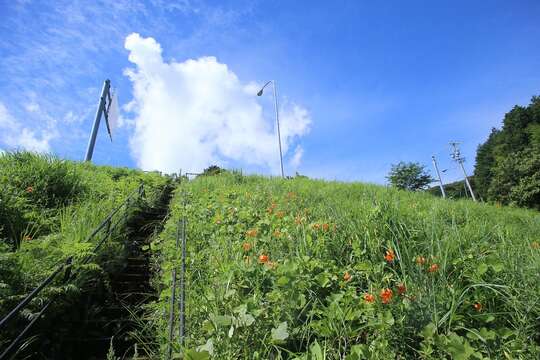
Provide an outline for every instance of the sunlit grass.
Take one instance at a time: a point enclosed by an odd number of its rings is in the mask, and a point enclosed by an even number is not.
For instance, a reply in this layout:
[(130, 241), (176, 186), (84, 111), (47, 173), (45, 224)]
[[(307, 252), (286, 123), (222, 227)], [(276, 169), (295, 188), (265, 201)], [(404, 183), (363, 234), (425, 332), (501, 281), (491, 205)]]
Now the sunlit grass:
[[(327, 359), (398, 358), (536, 358), (539, 338), (540, 252), (534, 245), (540, 233), (540, 216), (537, 212), (462, 201), (446, 201), (427, 194), (402, 192), (374, 185), (332, 183), (299, 179), (287, 180), (223, 175), (212, 177), (201, 177), (180, 187), (177, 191), (170, 220), (160, 238), (152, 245), (162, 270), (157, 281), (163, 286), (159, 305), (166, 313), (170, 294), (171, 267), (179, 265), (179, 256), (174, 247), (178, 220), (185, 214), (188, 222), (187, 348), (211, 351), (215, 358), (307, 358), (317, 358), (319, 350)], [(165, 320), (156, 320), (164, 350), (167, 342)], [(366, 301), (366, 294), (374, 296), (375, 302)], [(185, 210), (182, 204), (184, 195), (187, 199)], [(285, 322), (286, 331), (279, 327)]]

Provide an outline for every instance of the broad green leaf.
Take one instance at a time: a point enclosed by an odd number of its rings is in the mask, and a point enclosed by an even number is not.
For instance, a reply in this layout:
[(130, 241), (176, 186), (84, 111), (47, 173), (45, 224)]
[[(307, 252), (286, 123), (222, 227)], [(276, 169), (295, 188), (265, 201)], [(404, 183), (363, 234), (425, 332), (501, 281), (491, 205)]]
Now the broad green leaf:
[(482, 263), (478, 265), (476, 270), (476, 274), (480, 276), (487, 272), (488, 268), (488, 265), (484, 263)]
[(435, 325), (436, 324), (430, 323), (429, 324), (425, 326), (421, 333), (423, 338), (425, 339), (429, 339), (434, 337), (433, 336), (435, 335), (437, 329)]
[(271, 337), (273, 341), (277, 341), (278, 342), (286, 340), (289, 336), (289, 334), (287, 330), (287, 322), (281, 322), (277, 328), (272, 329), (271, 333)]
[(205, 351), (209, 353), (209, 355), (213, 355), (214, 349), (213, 345), (213, 341), (210, 337), (205, 344), (206, 345), (199, 346), (197, 349), (198, 352), (203, 352)]
[(316, 339), (315, 341), (310, 347), (310, 351), (312, 358), (312, 360), (323, 360), (323, 356), (322, 349)]
[(199, 351), (201, 352), (192, 349), (185, 351), (185, 359), (188, 360), (209, 360), (210, 358), (210, 353), (207, 351)]
[(228, 326), (232, 324), (233, 317), (226, 315), (217, 315), (213, 314), (210, 316), (211, 321), (217, 326), (215, 327)]
[(283, 276), (279, 278), (276, 282), (278, 286), (283, 286), (288, 284), (289, 283), (289, 279), (287, 277)]

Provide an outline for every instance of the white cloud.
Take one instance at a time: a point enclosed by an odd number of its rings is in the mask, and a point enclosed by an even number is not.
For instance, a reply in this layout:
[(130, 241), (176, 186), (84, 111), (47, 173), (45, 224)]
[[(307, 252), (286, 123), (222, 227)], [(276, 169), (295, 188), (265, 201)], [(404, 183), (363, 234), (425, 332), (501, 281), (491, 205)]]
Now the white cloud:
[(294, 154), (290, 161), (291, 166), (295, 169), (297, 169), (299, 166), (304, 152), (303, 148), (299, 145), (297, 145), (295, 149)]
[[(132, 153), (142, 169), (157, 169), (173, 173), (181, 169), (188, 171), (199, 171), (211, 164), (226, 164), (229, 159), (247, 164), (267, 166), (275, 170), (279, 165), (277, 143), (272, 120), (263, 118), (263, 109), (255, 95), (258, 88), (253, 82), (243, 83), (225, 64), (218, 62), (215, 57), (205, 57), (178, 62), (163, 62), (161, 45), (152, 38), (144, 38), (134, 33), (125, 38), (125, 46), (129, 53), (129, 60), (136, 67), (124, 71), (133, 83), (134, 100), (125, 107), (135, 113), (135, 130), (130, 142)], [(286, 103), (281, 109), (281, 125), (284, 156), (295, 139), (307, 133), (311, 122), (308, 112), (299, 105)]]
[(40, 108), (39, 104), (38, 104), (34, 102), (31, 102), (24, 105), (26, 110), (31, 113), (38, 113), (40, 112)]
[(0, 141), (4, 144), (11, 148), (21, 149), (39, 152), (49, 152), (50, 148), (49, 141), (56, 136), (54, 131), (48, 130), (40, 131), (39, 135), (34, 131), (26, 127), (22, 126), (20, 122), (11, 115), (5, 105), (0, 101)]

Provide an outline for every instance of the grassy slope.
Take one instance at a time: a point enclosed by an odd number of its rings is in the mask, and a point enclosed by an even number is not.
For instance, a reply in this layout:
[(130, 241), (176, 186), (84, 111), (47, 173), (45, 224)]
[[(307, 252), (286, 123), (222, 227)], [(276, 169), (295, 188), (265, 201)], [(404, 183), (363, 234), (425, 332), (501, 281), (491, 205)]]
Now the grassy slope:
[[(467, 201), (445, 201), (426, 194), (407, 193), (372, 185), (333, 183), (300, 179), (286, 180), (222, 175), (198, 179), (185, 184), (177, 190), (170, 220), (153, 248), (162, 270), (157, 281), (163, 287), (155, 318), (164, 349), (166, 342), (166, 323), (161, 314), (168, 309), (172, 266), (180, 261), (174, 246), (178, 220), (186, 213), (188, 223), (187, 322), (187, 347), (194, 350), (202, 345), (218, 359), (259, 358), (352, 359), (439, 358), (539, 358), (540, 262), (539, 251), (540, 215), (536, 212), (471, 203)], [(390, 289), (393, 296), (385, 305), (381, 297), (382, 289)], [(396, 254), (392, 262), (384, 259), (389, 249)], [(259, 263), (260, 255), (268, 256), (267, 263)], [(406, 289), (404, 294), (397, 294), (401, 283)], [(181, 206), (185, 191), (188, 206)]]
[[(81, 291), (97, 284), (95, 280), (103, 278), (103, 271), (121, 261), (123, 232), (121, 226), (113, 233), (113, 241), (109, 241), (89, 264), (79, 268), (78, 263), (88, 255), (102, 236), (97, 236), (89, 242), (85, 239), (103, 219), (143, 182), (150, 202), (158, 195), (167, 180), (156, 173), (148, 173), (122, 168), (95, 166), (91, 164), (65, 161), (49, 156), (22, 152), (0, 154), (0, 315), (4, 315), (29, 292), (51, 273), (57, 264), (73, 255), (75, 266), (73, 271), (78, 273), (76, 282), (70, 287), (54, 286), (43, 291), (37, 299), (33, 301), (17, 320), (11, 323), (9, 329), (0, 336), (0, 344), (14, 337), (26, 323), (31, 314), (37, 311), (52, 294), (66, 294), (62, 298), (68, 302), (77, 299)], [(55, 318), (55, 314), (62, 314), (68, 304), (58, 301), (48, 313), (48, 317), (39, 321), (37, 328), (52, 332), (49, 322)], [(62, 326), (54, 326), (58, 331)]]

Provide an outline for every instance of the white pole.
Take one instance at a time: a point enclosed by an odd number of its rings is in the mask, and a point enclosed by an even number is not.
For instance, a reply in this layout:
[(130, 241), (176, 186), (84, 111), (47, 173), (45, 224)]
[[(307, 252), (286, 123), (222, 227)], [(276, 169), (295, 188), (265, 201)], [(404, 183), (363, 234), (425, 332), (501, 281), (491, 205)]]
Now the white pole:
[(99, 127), (102, 114), (105, 109), (105, 100), (110, 88), (110, 80), (106, 79), (104, 83), (95, 119), (87, 148), (85, 157), (85, 161), (91, 161), (92, 159), (95, 143)]
[(281, 138), (280, 131), (279, 117), (278, 102), (276, 85), (276, 81), (272, 79), (273, 89), (274, 99), (275, 111), (277, 127), (278, 142), (279, 148), (280, 161), (281, 173), (282, 178), (284, 178), (284, 172), (282, 154)]
[(476, 198), (473, 191), (469, 181), (468, 178), (467, 174), (463, 165), (463, 162), (461, 161), (459, 161), (460, 164), (465, 177), (465, 181), (468, 188), (472, 197), (473, 201), (477, 202), (476, 201)]
[(433, 164), (435, 168), (439, 180), (439, 184), (443, 199), (444, 198), (446, 198), (446, 196), (443, 183), (436, 160), (435, 156), (433, 154), (432, 158)]
[(464, 175), (466, 187), (467, 187), (471, 195), (472, 199), (476, 202), (476, 198), (473, 191), (463, 164), (463, 160), (464, 160), (461, 156), (460, 152), (457, 146), (459, 144), (455, 142), (451, 142), (450, 144), (453, 148), (453, 153), (452, 155), (453, 159), (457, 161), (460, 165)]

